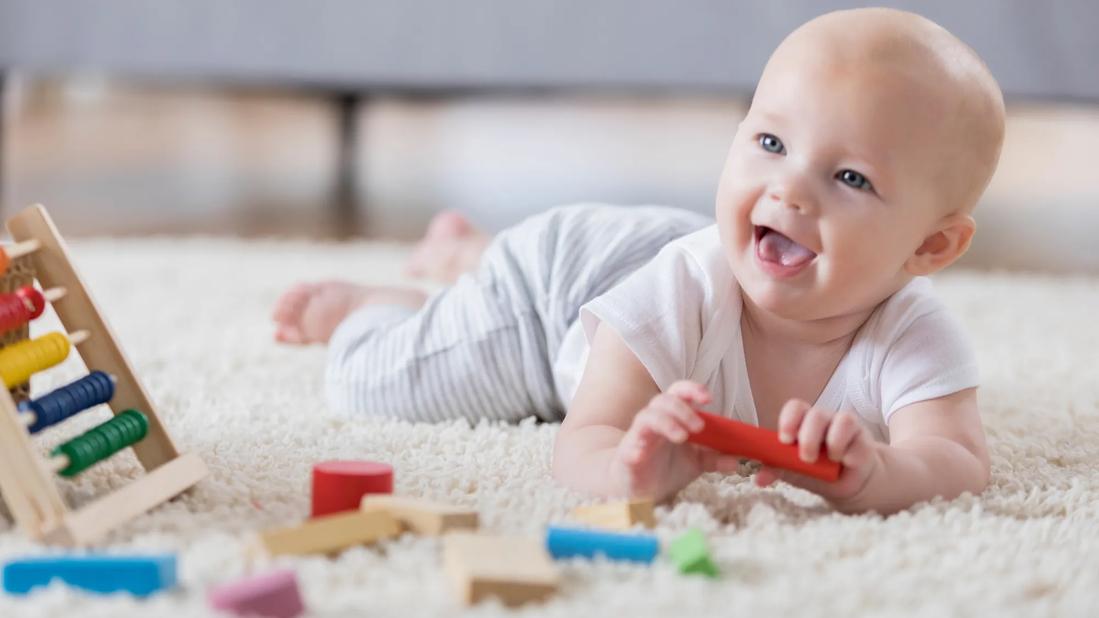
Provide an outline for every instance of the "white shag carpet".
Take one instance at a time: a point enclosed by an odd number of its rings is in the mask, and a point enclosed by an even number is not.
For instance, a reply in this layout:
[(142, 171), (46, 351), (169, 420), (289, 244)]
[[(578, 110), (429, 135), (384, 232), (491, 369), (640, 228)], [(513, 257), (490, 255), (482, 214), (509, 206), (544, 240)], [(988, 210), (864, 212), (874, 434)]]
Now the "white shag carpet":
[[(693, 525), (706, 532), (723, 576), (717, 581), (681, 576), (664, 559), (651, 566), (576, 562), (563, 564), (563, 589), (550, 603), (513, 612), (532, 616), (916, 616), (1093, 616), (1099, 614), (1099, 331), (1099, 279), (956, 272), (938, 278), (938, 289), (968, 325), (979, 349), (984, 379), (980, 397), (993, 460), (992, 486), (980, 496), (925, 503), (890, 518), (836, 515), (814, 496), (786, 486), (760, 491), (744, 476), (705, 476), (657, 512), (659, 536), (667, 538)], [(206, 616), (205, 590), (264, 565), (249, 565), (244, 553), (246, 532), (299, 521), (308, 514), (310, 466), (320, 460), (347, 458), (382, 460), (396, 466), (396, 491), (476, 507), (487, 530), (536, 534), (585, 499), (555, 486), (548, 471), (555, 425), (419, 425), (340, 418), (327, 411), (322, 396), (323, 350), (274, 345), (269, 315), (277, 294), (296, 280), (335, 277), (395, 283), (406, 248), (392, 245), (155, 238), (73, 242), (77, 263), (181, 449), (201, 455), (213, 472), (195, 490), (118, 530), (101, 546), (110, 551), (178, 551), (181, 588), (141, 603), (125, 596), (91, 598), (56, 585), (24, 599), (0, 595), (0, 616)], [(500, 615), (514, 613), (494, 603), (466, 610), (459, 606), (440, 567), (439, 541), (407, 536), (372, 548), (353, 548), (338, 557), (279, 558), (274, 564), (296, 569), (311, 616)], [(140, 471), (128, 452), (63, 485), (65, 496), (78, 503), (124, 484)], [(53, 550), (28, 541), (0, 508), (0, 561)], [(107, 416), (101, 411), (44, 435), (42, 447)], [(40, 387), (78, 377), (79, 368), (71, 364), (38, 380)]]

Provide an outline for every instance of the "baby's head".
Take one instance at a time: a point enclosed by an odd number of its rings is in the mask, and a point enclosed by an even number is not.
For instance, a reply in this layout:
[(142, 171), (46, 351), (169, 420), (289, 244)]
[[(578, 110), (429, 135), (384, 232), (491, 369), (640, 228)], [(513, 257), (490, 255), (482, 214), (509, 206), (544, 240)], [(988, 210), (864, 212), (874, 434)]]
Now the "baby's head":
[(723, 172), (717, 198), (717, 220), (727, 258), (743, 290), (756, 305), (789, 319), (812, 320), (840, 316), (870, 309), (905, 285), (913, 276), (929, 274), (947, 266), (966, 251), (975, 228), (971, 212), (997, 165), (1004, 132), (1004, 106), (998, 85), (975, 52), (937, 24), (916, 15), (891, 9), (858, 9), (827, 14), (805, 24), (782, 41), (767, 63), (749, 110), (737, 131)]

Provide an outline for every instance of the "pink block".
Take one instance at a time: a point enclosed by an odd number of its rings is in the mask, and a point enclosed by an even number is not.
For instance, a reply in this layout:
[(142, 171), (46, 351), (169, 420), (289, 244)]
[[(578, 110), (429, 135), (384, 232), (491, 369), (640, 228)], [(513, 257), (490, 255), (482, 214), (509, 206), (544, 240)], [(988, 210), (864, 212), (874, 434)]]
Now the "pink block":
[(280, 570), (255, 576), (248, 577), (212, 590), (208, 594), (208, 602), (214, 608), (231, 612), (239, 615), (260, 616), (276, 618), (293, 618), (303, 613), (304, 609), (295, 573), (291, 570)]

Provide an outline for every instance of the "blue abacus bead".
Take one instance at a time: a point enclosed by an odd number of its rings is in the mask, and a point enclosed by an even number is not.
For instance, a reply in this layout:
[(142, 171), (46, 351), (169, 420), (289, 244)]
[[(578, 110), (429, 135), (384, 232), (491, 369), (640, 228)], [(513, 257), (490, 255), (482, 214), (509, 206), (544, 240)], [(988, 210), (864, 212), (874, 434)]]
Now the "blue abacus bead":
[(3, 570), (3, 585), (6, 592), (15, 595), (24, 595), (36, 587), (47, 586), (52, 580), (57, 579), (72, 587), (103, 594), (126, 592), (138, 597), (144, 597), (156, 592), (175, 587), (177, 579), (176, 558), (172, 553), (146, 556), (120, 555), (84, 555), (36, 557), (17, 560), (7, 563)]
[(19, 404), (19, 410), (34, 412), (36, 418), (34, 424), (27, 428), (30, 433), (36, 433), (93, 406), (109, 402), (113, 397), (116, 384), (110, 375), (101, 371), (93, 371), (88, 375), (70, 384), (57, 389), (35, 400), (24, 401)]
[(25, 412), (32, 412), (35, 416), (35, 421), (32, 425), (28, 426), (28, 431), (33, 434), (38, 432), (51, 425), (48, 414), (37, 401), (29, 400), (23, 400), (18, 405), (18, 410)]
[(613, 560), (623, 560), (650, 563), (659, 552), (659, 540), (655, 536), (647, 534), (628, 534), (589, 529), (558, 526), (549, 526), (547, 530), (546, 547), (549, 553), (556, 559), (579, 557), (593, 558), (599, 554)]

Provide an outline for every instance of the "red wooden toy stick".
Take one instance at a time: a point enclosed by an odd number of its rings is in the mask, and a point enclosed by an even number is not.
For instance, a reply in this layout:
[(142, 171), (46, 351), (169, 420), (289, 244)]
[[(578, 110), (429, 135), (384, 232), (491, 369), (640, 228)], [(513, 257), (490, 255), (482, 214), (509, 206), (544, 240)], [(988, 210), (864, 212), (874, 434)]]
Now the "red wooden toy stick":
[(703, 430), (689, 435), (688, 442), (730, 454), (760, 461), (768, 466), (789, 470), (826, 481), (835, 481), (840, 475), (841, 463), (830, 460), (823, 452), (813, 464), (800, 459), (796, 444), (784, 444), (779, 441), (777, 432), (757, 427), (716, 415), (695, 410), (704, 421)]

